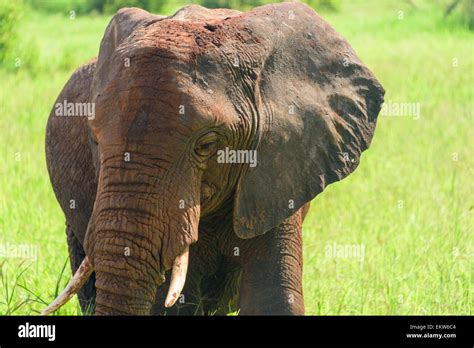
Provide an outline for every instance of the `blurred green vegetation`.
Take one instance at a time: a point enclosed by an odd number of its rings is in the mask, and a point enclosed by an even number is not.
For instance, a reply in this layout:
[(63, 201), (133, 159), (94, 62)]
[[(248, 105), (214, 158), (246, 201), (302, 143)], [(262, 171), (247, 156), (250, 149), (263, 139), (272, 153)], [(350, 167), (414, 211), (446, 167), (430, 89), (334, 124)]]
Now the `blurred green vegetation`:
[[(158, 13), (170, 15), (183, 6), (193, 3), (211, 8), (224, 7), (243, 10), (277, 1), (267, 0), (122, 0), (20, 0), (13, 2), (9, 0), (0, 0), (0, 68), (13, 72), (18, 70), (20, 65), (33, 75), (40, 71), (47, 71), (49, 67), (68, 69), (78, 64), (75, 59), (77, 48), (67, 48), (55, 53), (59, 55), (50, 58), (59, 63), (52, 65), (39, 58), (41, 41), (33, 31), (26, 34), (30, 22), (46, 14), (53, 22), (61, 16), (74, 20), (82, 20), (84, 16), (90, 18), (94, 21), (101, 22), (100, 18), (108, 18), (121, 8), (134, 6), (142, 8), (154, 13)], [(398, 6), (406, 9), (412, 15), (427, 16), (431, 21), (430, 26), (438, 28), (462, 27), (474, 29), (474, 0), (408, 0)], [(341, 11), (341, 0), (305, 0), (308, 5), (323, 13)], [(361, 5), (365, 0), (355, 0)], [(50, 34), (61, 35), (53, 30)], [(18, 40), (20, 34), (22, 39)]]
[(445, 17), (450, 16), (453, 12), (453, 17), (457, 18), (460, 23), (468, 27), (472, 30), (474, 30), (474, 0), (451, 0), (449, 5), (445, 6)]
[[(280, 1), (276, 0), (197, 0), (193, 1), (187, 0), (90, 0), (88, 1), (82, 0), (25, 0), (32, 8), (51, 13), (61, 12), (66, 13), (73, 10), (78, 14), (92, 13), (96, 12), (110, 14), (115, 12), (122, 7), (138, 7), (151, 12), (160, 13), (165, 9), (182, 7), (188, 4), (196, 4), (210, 8), (229, 8), (245, 10), (253, 7)], [(338, 9), (339, 0), (308, 0), (307, 3), (312, 7), (321, 9), (334, 10)]]
[[(244, 10), (254, 7), (274, 2), (279, 2), (279, 0), (189, 0), (23, 0), (33, 9), (43, 11), (50, 13), (68, 13), (73, 10), (78, 14), (98, 13), (111, 14), (123, 7), (138, 7), (151, 12), (161, 13), (172, 8), (178, 8), (191, 3), (196, 4), (210, 8), (230, 8)], [(421, 8), (425, 7), (426, 3), (443, 9), (446, 17), (452, 15), (460, 21), (474, 30), (474, 0), (404, 0), (414, 8)], [(315, 9), (321, 11), (336, 11), (340, 9), (341, 0), (301, 0)]]
[(5, 0), (0, 0), (0, 62), (4, 60), (7, 52), (14, 47), (15, 43), (16, 42), (19, 18), (21, 13), (20, 11), (20, 7), (12, 3)]
[(167, 3), (174, 2), (178, 2), (175, 0), (168, 1), (160, 0), (81, 0), (26, 0), (26, 2), (32, 9), (48, 13), (61, 13), (70, 14), (70, 11), (74, 11), (75, 15), (90, 14), (112, 14), (122, 7), (138, 7), (153, 12), (159, 13)]

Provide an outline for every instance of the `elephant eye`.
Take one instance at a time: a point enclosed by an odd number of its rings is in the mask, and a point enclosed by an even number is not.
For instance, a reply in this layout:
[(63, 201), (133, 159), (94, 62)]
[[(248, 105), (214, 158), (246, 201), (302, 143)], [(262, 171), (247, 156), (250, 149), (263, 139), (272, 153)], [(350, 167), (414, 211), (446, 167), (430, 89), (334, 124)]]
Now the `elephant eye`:
[(213, 154), (214, 153), (217, 146), (218, 135), (214, 132), (210, 132), (208, 133), (207, 133), (198, 140), (196, 144), (195, 151), (198, 155), (203, 156), (209, 156)]

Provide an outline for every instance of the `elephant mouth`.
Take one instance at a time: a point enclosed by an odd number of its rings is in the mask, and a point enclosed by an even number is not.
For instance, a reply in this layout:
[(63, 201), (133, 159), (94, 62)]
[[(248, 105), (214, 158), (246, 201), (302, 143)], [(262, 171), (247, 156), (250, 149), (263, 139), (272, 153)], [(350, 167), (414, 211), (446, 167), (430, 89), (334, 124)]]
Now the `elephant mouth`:
[[(58, 295), (56, 299), (49, 304), (45, 309), (41, 311), (41, 315), (48, 315), (54, 312), (67, 303), (82, 287), (90, 277), (94, 270), (89, 258), (86, 256), (72, 278), (62, 292)], [(165, 301), (165, 307), (170, 308), (175, 304), (182, 292), (186, 279), (189, 260), (189, 247), (187, 246), (183, 252), (175, 258), (172, 267), (170, 285)]]

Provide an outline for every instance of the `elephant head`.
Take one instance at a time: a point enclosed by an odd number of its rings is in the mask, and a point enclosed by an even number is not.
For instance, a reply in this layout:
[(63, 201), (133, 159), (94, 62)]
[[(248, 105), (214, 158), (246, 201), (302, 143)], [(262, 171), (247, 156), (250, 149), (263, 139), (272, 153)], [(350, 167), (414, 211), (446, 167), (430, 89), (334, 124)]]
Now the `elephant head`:
[[(95, 118), (88, 121), (91, 145), (98, 179), (97, 194), (84, 245), (87, 258), (66, 292), (68, 298), (94, 268), (96, 275), (96, 314), (148, 314), (167, 270), (173, 269), (170, 290), (166, 305), (171, 306), (179, 294), (186, 276), (189, 247), (198, 240), (199, 221), (228, 207), (233, 219), (233, 230), (239, 238), (252, 238), (266, 232), (294, 213), (331, 183), (343, 179), (357, 167), (361, 153), (369, 147), (383, 99), (383, 88), (355, 54), (350, 45), (309, 7), (298, 2), (258, 7), (247, 13), (227, 10), (209, 10), (196, 6), (187, 7), (170, 17), (158, 17), (137, 9), (122, 9), (113, 17), (103, 37), (91, 88), (92, 99), (96, 106)], [(258, 155), (256, 165), (219, 160), (224, 151), (254, 151)]]

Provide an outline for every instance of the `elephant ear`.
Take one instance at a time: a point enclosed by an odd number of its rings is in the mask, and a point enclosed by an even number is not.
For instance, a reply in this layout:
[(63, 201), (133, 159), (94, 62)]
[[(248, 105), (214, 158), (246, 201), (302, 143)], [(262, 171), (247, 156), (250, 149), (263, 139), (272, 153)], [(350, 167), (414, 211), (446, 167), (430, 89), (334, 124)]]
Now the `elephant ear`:
[(105, 84), (111, 79), (112, 71), (112, 67), (110, 63), (110, 58), (120, 44), (136, 30), (140, 27), (146, 26), (154, 22), (164, 19), (167, 17), (151, 14), (144, 10), (136, 8), (123, 8), (116, 13), (108, 24), (101, 42), (100, 47), (96, 70), (94, 76), (92, 86), (92, 96), (94, 101)]
[(286, 3), (278, 5), (259, 7), (243, 20), (246, 31), (254, 33), (266, 50), (255, 90), (255, 98), (260, 122), (258, 126), (257, 165), (248, 169), (241, 177), (237, 187), (234, 205), (234, 230), (240, 238), (250, 238), (264, 233), (274, 227), (293, 214), (304, 204), (312, 199), (328, 185), (342, 179), (354, 171), (358, 164), (362, 152), (368, 148), (375, 129), (377, 116), (383, 102), (384, 90), (373, 75), (357, 57), (349, 44), (328, 24), (311, 9), (305, 5), (296, 3)]

